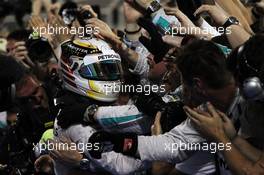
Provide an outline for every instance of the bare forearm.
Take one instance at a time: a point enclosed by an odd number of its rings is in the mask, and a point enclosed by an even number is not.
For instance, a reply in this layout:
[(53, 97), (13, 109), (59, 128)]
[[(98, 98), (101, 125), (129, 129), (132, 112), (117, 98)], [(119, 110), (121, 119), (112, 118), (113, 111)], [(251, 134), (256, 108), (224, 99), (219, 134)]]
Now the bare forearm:
[(244, 16), (240, 10), (240, 8), (231, 0), (232, 1), (220, 0), (216, 0), (217, 3), (229, 14), (236, 17), (237, 18), (238, 18), (241, 23), (243, 27), (247, 32), (252, 33), (252, 31), (249, 24), (247, 20)]
[(238, 148), (240, 152), (244, 154), (244, 156), (245, 156), (250, 160), (254, 162), (257, 162), (260, 158), (262, 152), (251, 145), (245, 140), (242, 138), (238, 136), (239, 137), (237, 137), (233, 140), (233, 144)]
[(232, 48), (235, 48), (241, 45), (247, 41), (251, 36), (248, 32), (246, 32), (242, 26), (238, 25), (231, 25), (229, 29), (230, 29), (230, 33), (226, 34), (230, 44), (231, 44)]
[(40, 0), (33, 0), (32, 3), (32, 15), (39, 15), (41, 10), (42, 5), (42, 1)]
[(43, 4), (47, 13), (50, 11), (51, 3), (52, 5), (51, 0), (46, 0), (42, 2), (44, 3)]
[[(222, 153), (224, 157), (226, 162), (227, 162), (228, 166), (232, 172), (233, 174), (238, 175), (246, 175), (248, 171), (248, 170), (253, 169), (253, 163), (244, 156), (237, 148), (234, 144), (231, 144), (231, 149), (229, 150), (224, 150)], [(227, 137), (223, 137), (218, 140), (219, 143), (230, 144), (231, 142)]]
[(244, 16), (247, 21), (250, 26), (253, 22), (252, 14), (251, 14), (250, 10), (247, 9), (240, 0), (233, 0), (234, 4), (238, 5), (237, 6), (240, 10)]

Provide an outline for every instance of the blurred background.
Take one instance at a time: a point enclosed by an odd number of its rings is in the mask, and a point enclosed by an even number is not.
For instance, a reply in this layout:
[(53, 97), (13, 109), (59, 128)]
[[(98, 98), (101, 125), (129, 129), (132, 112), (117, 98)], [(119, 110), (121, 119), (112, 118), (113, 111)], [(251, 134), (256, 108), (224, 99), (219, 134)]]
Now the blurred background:
[[(32, 2), (34, 1), (38, 1), (42, 3), (43, 3), (43, 5), (41, 9), (42, 12), (45, 10), (45, 4), (50, 2), (53, 3), (57, 2), (59, 3), (63, 3), (67, 1), (65, 0), (56, 0), (58, 1), (50, 0), (0, 0), (0, 37), (5, 37), (8, 33), (8, 31), (13, 31), (20, 28), (23, 22), (27, 21), (29, 18), (32, 11)], [(122, 14), (122, 1), (124, 0), (73, 0), (73, 2), (75, 2), (79, 4), (79, 5), (84, 4), (97, 5), (100, 7), (102, 19), (108, 23), (111, 27), (116, 28), (123, 29), (124, 18)]]

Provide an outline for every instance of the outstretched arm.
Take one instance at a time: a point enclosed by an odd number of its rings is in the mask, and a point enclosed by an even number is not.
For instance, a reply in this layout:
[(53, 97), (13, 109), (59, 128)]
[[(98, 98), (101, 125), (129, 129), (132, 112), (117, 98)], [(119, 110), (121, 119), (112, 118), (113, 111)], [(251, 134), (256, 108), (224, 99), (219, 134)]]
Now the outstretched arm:
[[(196, 16), (202, 14), (202, 13), (206, 13), (213, 19), (215, 23), (221, 26), (223, 26), (227, 20), (231, 15), (226, 12), (218, 5), (202, 5), (201, 7), (196, 10), (195, 14)], [(248, 40), (251, 36), (241, 25), (241, 24), (237, 25), (233, 25), (229, 26), (229, 33), (226, 33), (226, 35), (233, 49), (241, 45)]]

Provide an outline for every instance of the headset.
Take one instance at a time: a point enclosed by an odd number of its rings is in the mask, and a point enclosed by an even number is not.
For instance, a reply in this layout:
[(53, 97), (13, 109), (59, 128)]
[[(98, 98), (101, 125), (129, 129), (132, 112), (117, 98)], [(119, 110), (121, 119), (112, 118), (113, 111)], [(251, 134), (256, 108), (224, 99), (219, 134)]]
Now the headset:
[[(242, 93), (246, 100), (257, 101), (264, 101), (264, 85), (260, 77), (259, 77), (263, 70), (261, 68), (263, 68), (263, 65), (260, 69), (253, 67), (255, 66), (250, 65), (248, 60), (244, 51), (245, 49), (245, 45), (243, 45), (239, 47), (237, 53), (237, 63), (236, 68), (237, 72), (239, 75), (240, 80), (242, 80), (242, 88), (241, 86)], [(247, 72), (242, 72), (244, 68)], [(251, 72), (250, 73), (250, 74), (247, 73)], [(250, 75), (249, 77), (247, 76)]]

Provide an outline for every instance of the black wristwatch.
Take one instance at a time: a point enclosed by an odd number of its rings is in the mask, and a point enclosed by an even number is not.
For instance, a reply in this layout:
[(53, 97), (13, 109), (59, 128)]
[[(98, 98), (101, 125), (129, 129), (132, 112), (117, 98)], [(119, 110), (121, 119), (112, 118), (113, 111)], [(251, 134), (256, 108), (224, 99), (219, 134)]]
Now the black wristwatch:
[(154, 0), (155, 1), (152, 1), (150, 5), (147, 9), (147, 11), (150, 15), (151, 14), (159, 10), (161, 7), (160, 3), (158, 1)]
[(83, 170), (88, 170), (90, 167), (90, 162), (83, 153), (83, 157), (80, 162), (80, 169)]
[(239, 23), (238, 19), (232, 16), (231, 15), (223, 25), (224, 29), (226, 30), (229, 26), (234, 25), (239, 25)]
[(84, 114), (84, 119), (82, 119), (86, 122), (93, 123), (95, 122), (94, 116), (98, 109), (98, 105), (93, 104), (93, 105), (88, 106)]

